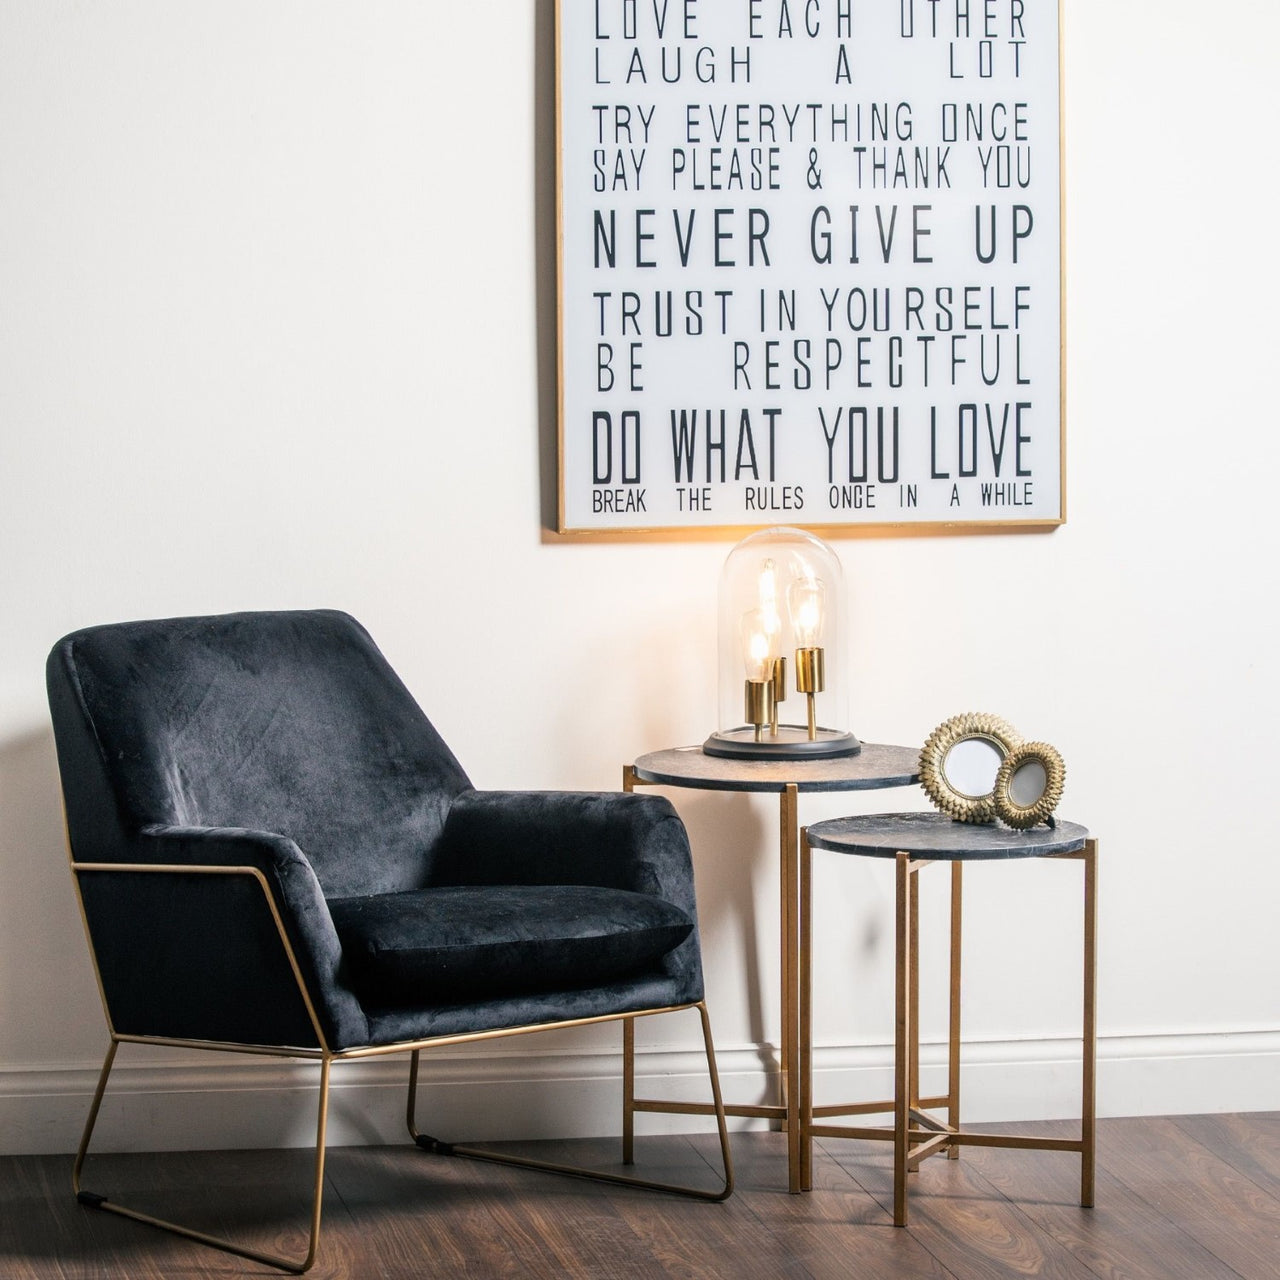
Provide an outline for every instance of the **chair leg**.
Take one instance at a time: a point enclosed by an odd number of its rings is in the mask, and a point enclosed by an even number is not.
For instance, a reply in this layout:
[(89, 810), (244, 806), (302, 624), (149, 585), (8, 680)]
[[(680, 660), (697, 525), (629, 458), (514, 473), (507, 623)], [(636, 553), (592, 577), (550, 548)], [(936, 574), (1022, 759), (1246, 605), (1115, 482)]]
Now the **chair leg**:
[(81, 1175), (119, 1042), (113, 1039), (106, 1055), (73, 1168), (73, 1190), (80, 1204), (112, 1213), (182, 1236), (223, 1251), (299, 1275), (310, 1269), (316, 1258), (320, 1230), (331, 1061), (327, 1056), (321, 1059), (321, 1078), (318, 1108), (313, 1194), (308, 1251), (302, 1260), (297, 1261), (249, 1249), (226, 1240), (150, 1215), (115, 1202), (104, 1196), (81, 1188)]
[(621, 1185), (672, 1193), (715, 1202), (726, 1200), (732, 1194), (734, 1178), (725, 1113), (711, 1033), (709, 1015), (704, 1002), (696, 1004), (701, 1020), (705, 1051), (722, 1158), (723, 1186), (716, 1191), (676, 1184), (665, 1183), (491, 1151), (483, 1148), (444, 1142), (419, 1132), (416, 1125), (416, 1101), (419, 1054), (417, 1050), (412, 1051), (406, 1116), (409, 1135), (419, 1147), (435, 1153), (505, 1164)]

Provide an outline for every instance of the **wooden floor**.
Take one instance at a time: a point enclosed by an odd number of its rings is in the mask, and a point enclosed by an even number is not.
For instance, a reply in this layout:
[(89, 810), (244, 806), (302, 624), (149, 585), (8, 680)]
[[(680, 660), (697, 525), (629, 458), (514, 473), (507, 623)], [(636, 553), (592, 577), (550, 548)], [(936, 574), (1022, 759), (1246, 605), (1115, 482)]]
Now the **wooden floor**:
[[(1097, 1205), (1091, 1211), (1078, 1207), (1078, 1156), (967, 1147), (958, 1161), (931, 1158), (911, 1181), (911, 1226), (897, 1230), (890, 1224), (891, 1172), (887, 1145), (830, 1140), (819, 1143), (812, 1194), (787, 1195), (784, 1139), (775, 1133), (734, 1136), (737, 1193), (725, 1204), (709, 1204), (423, 1153), (412, 1146), (334, 1149), (329, 1158), (318, 1280), (438, 1277), (618, 1277), (723, 1277), (727, 1280), (1038, 1277), (1173, 1280), (1280, 1278), (1280, 1113), (1100, 1121)], [(0, 1157), (0, 1275), (6, 1280), (126, 1277), (139, 1280), (279, 1274), (271, 1270), (76, 1204), (69, 1191), (70, 1157)], [(225, 1152), (159, 1156), (103, 1156), (89, 1162), (84, 1185), (217, 1234), (232, 1233), (261, 1249), (303, 1251), (309, 1158), (305, 1152)], [(713, 1181), (714, 1138), (641, 1139), (636, 1155), (644, 1173)], [(537, 1144), (553, 1158), (611, 1159), (616, 1143)], [(1069, 1133), (1067, 1125), (1045, 1125), (1041, 1132)]]

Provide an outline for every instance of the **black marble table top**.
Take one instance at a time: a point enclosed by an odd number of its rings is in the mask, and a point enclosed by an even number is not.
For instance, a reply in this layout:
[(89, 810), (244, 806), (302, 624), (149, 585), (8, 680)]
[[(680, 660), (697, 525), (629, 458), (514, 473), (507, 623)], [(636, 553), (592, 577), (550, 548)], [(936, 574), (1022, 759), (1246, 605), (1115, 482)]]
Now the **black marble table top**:
[(858, 816), (825, 820), (807, 827), (810, 847), (846, 854), (893, 858), (900, 851), (925, 860), (990, 860), (1024, 858), (1081, 851), (1089, 834), (1085, 827), (1058, 819), (1054, 828), (1043, 825), (1022, 832), (1002, 826), (959, 823), (939, 811)]
[(637, 777), (645, 783), (711, 790), (754, 792), (782, 792), (792, 783), (802, 792), (867, 790), (910, 785), (919, 782), (919, 748), (865, 743), (857, 755), (817, 760), (747, 760), (709, 756), (698, 746), (660, 750), (641, 756), (633, 763)]

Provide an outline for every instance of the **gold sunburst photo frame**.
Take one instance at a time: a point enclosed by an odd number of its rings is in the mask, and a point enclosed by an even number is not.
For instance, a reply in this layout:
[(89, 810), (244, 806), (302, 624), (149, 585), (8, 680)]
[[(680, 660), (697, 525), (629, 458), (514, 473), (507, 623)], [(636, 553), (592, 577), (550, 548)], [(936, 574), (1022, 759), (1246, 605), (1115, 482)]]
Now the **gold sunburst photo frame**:
[(1048, 743), (1033, 742), (1020, 744), (1007, 754), (997, 773), (993, 793), (993, 800), (996, 814), (1006, 825), (1018, 829), (1027, 829), (1049, 820), (1062, 795), (1065, 779), (1065, 766), (1060, 753)]
[(1022, 740), (1013, 726), (998, 716), (987, 713), (971, 712), (952, 717), (937, 727), (926, 741), (920, 755), (921, 784), (938, 809), (959, 821), (977, 824), (990, 823), (997, 817), (994, 795), (996, 779), (1000, 768)]

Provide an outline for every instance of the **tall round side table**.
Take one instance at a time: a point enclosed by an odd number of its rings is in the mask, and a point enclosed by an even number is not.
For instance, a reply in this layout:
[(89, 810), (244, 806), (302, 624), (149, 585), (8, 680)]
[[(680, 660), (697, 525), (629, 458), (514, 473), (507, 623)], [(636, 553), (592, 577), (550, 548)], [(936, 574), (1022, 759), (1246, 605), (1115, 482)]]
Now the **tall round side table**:
[[(891, 1141), (894, 1145), (894, 1224), (907, 1224), (907, 1174), (925, 1158), (943, 1151), (955, 1159), (964, 1145), (1079, 1152), (1081, 1159), (1081, 1205), (1094, 1204), (1095, 1138), (1097, 842), (1084, 827), (1065, 821), (1024, 831), (955, 822), (944, 814), (925, 812), (839, 818), (813, 824), (802, 831), (800, 865), (806, 883), (812, 849), (895, 860), (895, 1085), (893, 1101), (805, 1109), (801, 1115), (802, 1163), (809, 1165), (813, 1137), (839, 1137)], [(1084, 995), (1081, 1136), (1078, 1140), (966, 1131), (960, 1128), (960, 985), (962, 874), (965, 862), (1039, 858), (1082, 860), (1084, 871)], [(950, 986), (947, 1093), (936, 1098), (919, 1096), (918, 872), (934, 862), (951, 863)], [(895, 1117), (892, 1128), (864, 1128), (814, 1122), (828, 1117), (890, 1113)], [(942, 1108), (948, 1112), (945, 1124), (927, 1113)]]
[[(780, 1097), (779, 1104), (725, 1105), (726, 1114), (780, 1120), (788, 1134), (788, 1184), (792, 1193), (810, 1190), (812, 1161), (803, 1158), (801, 1113), (810, 1106), (812, 1067), (810, 934), (811, 930), (809, 864), (800, 860), (798, 801), (799, 793), (867, 790), (912, 785), (919, 781), (919, 748), (864, 743), (857, 755), (815, 760), (753, 760), (708, 756), (697, 746), (667, 749), (644, 755), (623, 769), (623, 790), (630, 791), (641, 785), (739, 792), (776, 793), (780, 801), (780, 883), (781, 994)], [(623, 1159), (631, 1161), (635, 1111), (711, 1114), (710, 1104), (668, 1102), (634, 1097), (634, 1030), (630, 1019), (624, 1025)]]

